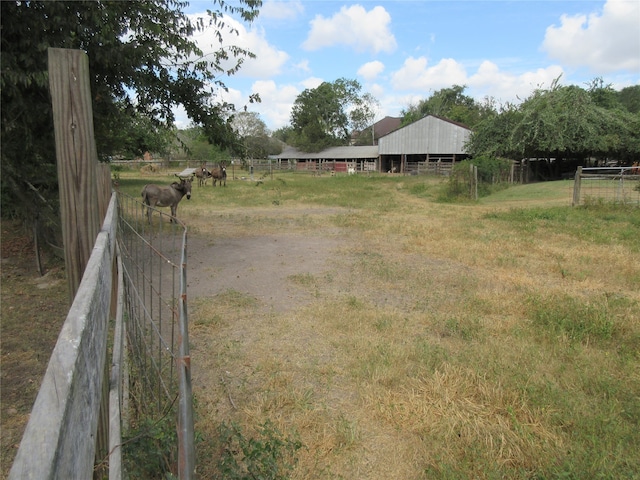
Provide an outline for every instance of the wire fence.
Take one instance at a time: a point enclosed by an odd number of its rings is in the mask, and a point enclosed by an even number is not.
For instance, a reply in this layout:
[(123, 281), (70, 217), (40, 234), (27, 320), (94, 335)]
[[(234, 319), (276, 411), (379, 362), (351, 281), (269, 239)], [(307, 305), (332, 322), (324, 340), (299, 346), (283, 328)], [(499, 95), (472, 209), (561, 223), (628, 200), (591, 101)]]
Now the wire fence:
[(573, 205), (598, 204), (619, 204), (640, 206), (640, 168), (636, 167), (599, 167), (585, 168), (579, 167), (575, 176), (573, 199)]
[[(175, 411), (177, 415), (178, 433), (178, 475), (180, 479), (191, 479), (194, 474), (195, 455), (192, 398), (188, 338), (188, 320), (186, 304), (186, 282), (187, 230), (184, 224), (164, 212), (153, 209), (150, 223), (140, 201), (120, 192), (118, 196), (119, 213), (118, 244), (121, 256), (124, 281), (124, 312), (130, 363), (126, 369), (129, 373), (128, 392), (129, 405), (122, 410), (138, 418), (159, 419)], [(127, 419), (124, 424), (130, 423), (132, 419)]]

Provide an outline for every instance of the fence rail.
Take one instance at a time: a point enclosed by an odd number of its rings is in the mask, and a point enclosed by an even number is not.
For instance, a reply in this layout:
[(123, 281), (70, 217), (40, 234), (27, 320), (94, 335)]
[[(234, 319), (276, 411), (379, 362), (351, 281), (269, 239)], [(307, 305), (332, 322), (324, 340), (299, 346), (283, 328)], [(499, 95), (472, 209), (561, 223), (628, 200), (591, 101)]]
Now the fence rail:
[(112, 197), (103, 226), (99, 233), (76, 295), (57, 340), (9, 476), (10, 479), (77, 478), (92, 478), (96, 451), (96, 441), (104, 386), (109, 317), (112, 287), (112, 268), (115, 252), (117, 223), (116, 218), (117, 212), (115, 196)]
[(591, 203), (610, 203), (640, 206), (640, 172), (637, 167), (594, 167), (588, 168), (578, 167), (575, 175), (573, 197), (573, 206)]
[[(89, 478), (106, 475), (106, 464), (110, 480), (125, 478), (121, 431), (127, 429), (134, 415), (155, 419), (176, 402), (178, 453), (176, 472), (179, 479), (190, 480), (195, 474), (195, 455), (186, 294), (186, 227), (178, 222), (170, 223), (168, 215), (158, 211), (151, 224), (146, 223), (141, 203), (126, 195), (113, 193), (105, 219), (73, 302), (56, 343), (9, 476), (11, 480), (29, 478)], [(110, 342), (112, 346), (111, 364), (107, 360)], [(115, 319), (113, 332), (109, 331), (110, 319)], [(117, 296), (113, 296), (115, 282), (117, 278)], [(108, 438), (102, 446), (103, 431)]]

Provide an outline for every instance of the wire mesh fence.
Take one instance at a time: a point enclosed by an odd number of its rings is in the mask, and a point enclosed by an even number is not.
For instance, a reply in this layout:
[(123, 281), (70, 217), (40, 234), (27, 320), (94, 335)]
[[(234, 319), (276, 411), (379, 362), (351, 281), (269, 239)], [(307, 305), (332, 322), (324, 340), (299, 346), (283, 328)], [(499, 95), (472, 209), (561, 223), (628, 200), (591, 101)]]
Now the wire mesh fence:
[(598, 204), (619, 204), (640, 206), (640, 169), (636, 167), (601, 167), (585, 168), (579, 167), (576, 173), (574, 185), (573, 205)]
[(178, 425), (178, 472), (181, 479), (193, 478), (195, 455), (193, 424), (193, 412), (190, 373), (186, 300), (186, 276), (187, 230), (185, 225), (163, 212), (153, 209), (150, 222), (140, 201), (119, 192), (119, 218), (118, 241), (122, 259), (125, 295), (125, 312), (129, 365), (128, 396), (129, 400), (128, 411), (134, 418), (159, 419), (175, 411)]

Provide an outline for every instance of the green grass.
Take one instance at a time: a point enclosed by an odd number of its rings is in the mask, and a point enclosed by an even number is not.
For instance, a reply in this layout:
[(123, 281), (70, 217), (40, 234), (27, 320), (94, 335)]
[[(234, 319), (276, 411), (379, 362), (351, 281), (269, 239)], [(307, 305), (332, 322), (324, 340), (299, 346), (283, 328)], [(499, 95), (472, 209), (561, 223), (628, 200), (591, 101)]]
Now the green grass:
[[(229, 180), (227, 188), (194, 187), (192, 200), (180, 205), (178, 215), (188, 224), (191, 235), (327, 235), (336, 235), (344, 246), (334, 252), (321, 274), (304, 272), (288, 275), (285, 284), (274, 286), (274, 294), (291, 286), (312, 293), (310, 302), (283, 313), (270, 311), (255, 297), (229, 289), (210, 301), (190, 300), (197, 347), (192, 351), (193, 363), (211, 376), (198, 393), (202, 408), (198, 428), (209, 440), (222, 422), (235, 421), (246, 433), (271, 420), (280, 432), (298, 432), (304, 448), (296, 449), (290, 478), (306, 479), (327, 478), (453, 479), (640, 478), (640, 262), (640, 209), (599, 205), (571, 208), (571, 182), (553, 182), (512, 187), (470, 204), (441, 203), (437, 200), (446, 184), (442, 179), (380, 175), (328, 176), (278, 172), (259, 181)], [(137, 194), (147, 180), (121, 174), (121, 189)], [(201, 475), (214, 477), (214, 460), (201, 456)], [(171, 182), (166, 175), (153, 180)], [(229, 408), (229, 397), (238, 408)]]

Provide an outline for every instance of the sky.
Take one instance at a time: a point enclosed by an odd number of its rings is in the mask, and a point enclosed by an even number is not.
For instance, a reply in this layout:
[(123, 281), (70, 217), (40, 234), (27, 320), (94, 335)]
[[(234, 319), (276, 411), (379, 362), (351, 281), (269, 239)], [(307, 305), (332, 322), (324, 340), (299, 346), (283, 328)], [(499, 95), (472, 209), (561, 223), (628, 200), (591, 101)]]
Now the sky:
[[(358, 81), (362, 87), (361, 94), (370, 93), (379, 101), (375, 121), (387, 116), (401, 116), (402, 111), (442, 89), (457, 85), (466, 85), (465, 94), (479, 101), (490, 98), (498, 105), (508, 102), (517, 103), (525, 99), (537, 88), (549, 88), (557, 78), (561, 85), (577, 85), (585, 89), (597, 77), (616, 89), (640, 84), (640, 0), (567, 1), (555, 0), (524, 1), (438, 0), (386, 1), (364, 0), (357, 2), (325, 0), (303, 0), (283, 1), (265, 0), (257, 18), (251, 25), (229, 17), (224, 22), (237, 30), (238, 35), (222, 31), (224, 43), (244, 47), (257, 55), (256, 59), (247, 60), (237, 74), (221, 78), (229, 92), (220, 92), (220, 99), (257, 113), (271, 131), (289, 125), (292, 104), (301, 92), (341, 78)], [(194, 38), (204, 53), (211, 52), (217, 43), (213, 29), (208, 29)], [(203, 17), (212, 2), (193, 0), (185, 11), (194, 18)], [(178, 127), (187, 127), (189, 122), (183, 112), (177, 111)], [(249, 95), (258, 93), (262, 100), (260, 104), (248, 104)]]

